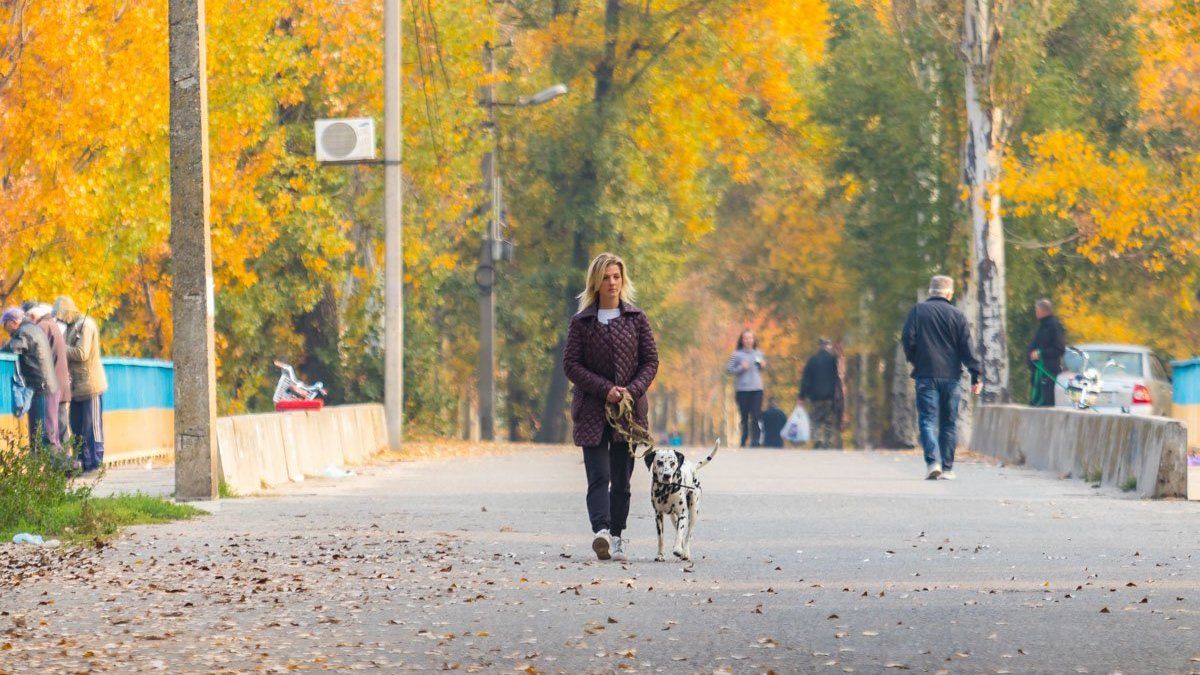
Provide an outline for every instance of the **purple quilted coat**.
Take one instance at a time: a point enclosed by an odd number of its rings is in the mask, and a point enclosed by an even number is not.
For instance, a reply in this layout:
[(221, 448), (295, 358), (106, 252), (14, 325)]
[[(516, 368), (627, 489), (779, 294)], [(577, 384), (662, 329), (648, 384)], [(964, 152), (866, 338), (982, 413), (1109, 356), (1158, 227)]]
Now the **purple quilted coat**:
[(605, 405), (608, 392), (614, 386), (626, 387), (635, 400), (636, 419), (646, 427), (648, 406), (645, 395), (658, 370), (658, 352), (649, 321), (642, 310), (629, 303), (622, 303), (620, 316), (603, 325), (597, 318), (598, 307), (593, 305), (577, 314), (571, 320), (563, 358), (563, 365), (566, 376), (573, 385), (571, 409), (574, 444), (582, 447), (598, 445), (601, 441), (605, 424)]

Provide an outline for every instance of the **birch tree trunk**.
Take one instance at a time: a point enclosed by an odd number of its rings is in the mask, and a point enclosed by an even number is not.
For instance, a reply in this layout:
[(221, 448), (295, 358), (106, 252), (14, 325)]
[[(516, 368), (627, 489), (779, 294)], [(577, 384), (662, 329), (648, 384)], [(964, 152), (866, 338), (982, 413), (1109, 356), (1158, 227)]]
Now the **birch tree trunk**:
[(994, 22), (992, 0), (964, 0), (963, 46), (965, 65), (965, 99), (967, 118), (967, 134), (964, 163), (964, 181), (969, 191), (972, 236), (971, 285), (967, 290), (976, 304), (973, 320), (977, 350), (981, 363), (983, 388), (981, 400), (988, 403), (1004, 402), (1009, 399), (1009, 375), (1006, 332), (1006, 293), (1004, 236), (998, 183), (1007, 133), (1006, 115), (993, 96), (996, 54), (1000, 33)]

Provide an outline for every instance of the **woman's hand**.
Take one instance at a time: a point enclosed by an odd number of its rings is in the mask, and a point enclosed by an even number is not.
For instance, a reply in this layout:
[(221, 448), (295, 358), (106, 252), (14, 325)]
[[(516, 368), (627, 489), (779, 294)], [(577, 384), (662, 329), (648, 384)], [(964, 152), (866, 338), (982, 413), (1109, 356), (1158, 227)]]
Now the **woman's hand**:
[(624, 391), (623, 388), (617, 386), (613, 386), (609, 391), (606, 398), (608, 403), (618, 403), (621, 399), (622, 392)]

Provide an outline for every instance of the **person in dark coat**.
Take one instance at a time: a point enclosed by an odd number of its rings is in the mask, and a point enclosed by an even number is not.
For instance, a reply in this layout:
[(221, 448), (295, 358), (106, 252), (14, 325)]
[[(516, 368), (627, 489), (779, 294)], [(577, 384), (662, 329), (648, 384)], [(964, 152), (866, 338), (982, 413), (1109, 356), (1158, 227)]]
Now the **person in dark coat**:
[(920, 438), (924, 451), (927, 479), (954, 479), (953, 466), (957, 440), (956, 428), (960, 395), (960, 380), (963, 367), (970, 373), (972, 393), (978, 395), (981, 390), (979, 362), (973, 350), (969, 327), (965, 315), (951, 304), (953, 293), (953, 279), (938, 274), (931, 279), (928, 299), (916, 305), (909, 313), (902, 334), (903, 346), (907, 360), (913, 365), (912, 376), (916, 382), (916, 395)]
[(51, 348), (45, 334), (18, 308), (14, 307), (5, 311), (0, 318), (0, 322), (12, 337), (2, 349), (15, 353), (17, 357), (17, 364), (26, 384), (34, 393), (28, 416), (30, 443), (35, 446), (41, 443), (56, 450), (56, 454), (61, 455), (58, 419), (58, 396), (60, 388), (55, 372)]
[(821, 338), (818, 343), (818, 351), (808, 359), (804, 368), (797, 400), (806, 405), (813, 427), (814, 448), (833, 448), (839, 446), (838, 440), (839, 424), (841, 413), (839, 402), (843, 400), (842, 385), (838, 370), (838, 360), (832, 349), (832, 343), (829, 339)]
[(630, 483), (634, 462), (629, 446), (606, 421), (605, 408), (608, 403), (618, 403), (626, 393), (635, 401), (635, 422), (648, 430), (646, 393), (656, 375), (659, 362), (656, 344), (647, 315), (633, 304), (634, 288), (621, 257), (603, 252), (590, 263), (585, 289), (579, 296), (579, 311), (570, 322), (563, 358), (563, 367), (568, 380), (573, 384), (571, 410), (574, 443), (582, 448), (588, 485), (586, 502), (593, 535), (592, 547), (599, 559), (627, 560), (622, 535), (626, 527), (630, 501)]
[(787, 423), (788, 417), (778, 406), (775, 399), (771, 397), (768, 401), (767, 409), (760, 416), (760, 422), (762, 429), (762, 446), (772, 448), (783, 448), (784, 444), (782, 436), (782, 431)]
[(1042, 298), (1035, 303), (1035, 314), (1038, 320), (1038, 327), (1028, 348), (1028, 355), (1031, 372), (1031, 407), (1053, 407), (1055, 403), (1055, 378), (1062, 370), (1062, 361), (1066, 347), (1066, 335), (1065, 328), (1054, 313), (1051, 300)]

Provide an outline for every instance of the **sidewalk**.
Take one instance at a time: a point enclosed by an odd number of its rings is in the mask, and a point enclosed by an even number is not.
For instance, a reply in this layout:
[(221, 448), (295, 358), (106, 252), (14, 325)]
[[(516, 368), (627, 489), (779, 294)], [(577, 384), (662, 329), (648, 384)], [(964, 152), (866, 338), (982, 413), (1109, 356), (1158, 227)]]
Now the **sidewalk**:
[(101, 479), (87, 482), (94, 484), (93, 495), (97, 497), (105, 497), (114, 495), (139, 493), (147, 495), (171, 498), (174, 493), (174, 466), (170, 464), (149, 463), (140, 465), (108, 468)]

